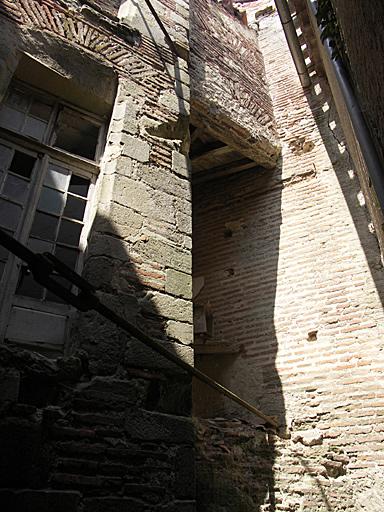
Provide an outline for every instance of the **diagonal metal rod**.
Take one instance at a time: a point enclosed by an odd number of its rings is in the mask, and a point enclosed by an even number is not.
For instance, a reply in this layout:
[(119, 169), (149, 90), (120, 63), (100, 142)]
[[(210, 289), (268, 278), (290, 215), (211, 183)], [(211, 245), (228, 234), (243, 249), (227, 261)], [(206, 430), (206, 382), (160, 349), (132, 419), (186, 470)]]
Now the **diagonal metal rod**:
[(152, 4), (150, 0), (144, 0), (149, 9), (163, 33), (173, 53), (177, 56), (179, 56), (179, 55), (178, 51), (174, 42), (171, 38), (168, 32)]
[[(0, 228), (0, 244), (21, 259), (26, 262), (35, 280), (55, 294), (81, 311), (88, 311), (93, 309), (153, 350), (201, 381), (238, 404), (265, 421), (267, 425), (276, 429), (279, 425), (275, 419), (267, 415), (207, 375), (183, 360), (130, 323), (99, 301), (91, 284), (59, 260), (49, 253), (36, 254), (2, 230)], [(58, 275), (79, 288), (80, 293), (76, 295), (63, 286), (54, 278)]]

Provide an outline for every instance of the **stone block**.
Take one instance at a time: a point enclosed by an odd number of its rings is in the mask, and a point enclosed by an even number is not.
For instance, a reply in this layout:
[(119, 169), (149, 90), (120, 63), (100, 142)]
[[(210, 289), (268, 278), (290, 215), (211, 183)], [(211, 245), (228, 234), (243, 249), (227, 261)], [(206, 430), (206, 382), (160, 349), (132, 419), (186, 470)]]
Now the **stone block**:
[(124, 239), (132, 240), (138, 235), (143, 224), (143, 217), (132, 209), (116, 202), (110, 202), (108, 215), (103, 216), (99, 215), (96, 217), (94, 225), (96, 230), (115, 234)]
[[(189, 200), (191, 196), (191, 186), (189, 182), (183, 178), (176, 175), (168, 170), (152, 166), (142, 165), (138, 172), (140, 179), (156, 190), (160, 190), (172, 196), (176, 196), (184, 199)], [(173, 199), (169, 198), (169, 202)]]
[(133, 177), (134, 177), (135, 173), (135, 162), (130, 158), (126, 156), (122, 155), (114, 162), (115, 164), (115, 172), (124, 176)]
[(20, 382), (20, 374), (17, 370), (7, 369), (0, 369), (0, 402), (5, 402), (9, 401), (12, 402), (16, 402), (18, 398), (19, 394)]
[(182, 322), (188, 322), (192, 323), (193, 319), (192, 304), (191, 302), (180, 298), (176, 298), (159, 292), (149, 292), (140, 303), (145, 310), (151, 311), (161, 316)]
[(131, 97), (129, 97), (124, 99), (124, 101), (116, 106), (113, 115), (113, 129), (117, 131), (123, 131), (127, 132), (131, 134), (135, 134), (138, 129), (138, 124), (137, 119), (138, 107)]
[(191, 481), (195, 481), (195, 459), (196, 457), (194, 448), (181, 446), (183, 447), (178, 447), (175, 453), (175, 496), (179, 498), (188, 499), (195, 499), (195, 486), (191, 485)]
[[(165, 371), (170, 371), (173, 373), (185, 372), (180, 367), (175, 364), (142, 343), (132, 339), (127, 344), (124, 356), (124, 364), (128, 367), (136, 367), (150, 369), (159, 369)], [(176, 355), (181, 359), (191, 365), (194, 365), (194, 357), (193, 350), (189, 347), (169, 342), (162, 342), (161, 344), (172, 353)]]
[(190, 101), (190, 87), (184, 84), (180, 81), (176, 81), (175, 91), (178, 97), (183, 99), (187, 101)]
[(109, 321), (105, 319), (96, 312), (90, 312), (81, 315), (79, 321), (73, 334), (82, 349), (86, 350), (89, 355), (89, 367), (92, 373), (106, 375), (112, 375), (117, 369), (122, 359), (124, 352), (124, 348), (128, 339), (128, 335)]
[(130, 178), (124, 176), (118, 175), (115, 180), (113, 194), (113, 199), (118, 203), (134, 210), (143, 216), (157, 219), (174, 224), (175, 222), (175, 212), (173, 206), (173, 197), (168, 194), (150, 187), (140, 181)]
[(180, 443), (192, 445), (195, 438), (194, 426), (191, 419), (170, 415), (142, 410), (131, 410), (126, 413), (125, 431), (133, 438), (144, 441), (162, 442), (174, 444)]
[(188, 235), (192, 235), (192, 217), (181, 212), (177, 212), (176, 215), (176, 223), (178, 230)]
[(149, 159), (149, 155), (150, 147), (148, 143), (133, 136), (128, 134), (123, 134), (122, 138), (122, 142), (123, 146), (122, 153), (123, 156), (128, 156), (140, 162), (147, 162)]
[(159, 103), (165, 107), (170, 111), (179, 114), (188, 115), (190, 111), (190, 105), (188, 101), (177, 96), (177, 94), (173, 91), (166, 91), (161, 94), (159, 99)]
[(94, 408), (96, 402), (100, 408), (121, 410), (125, 406), (138, 404), (142, 404), (145, 400), (149, 383), (142, 379), (134, 379), (124, 380), (111, 377), (94, 377), (90, 382), (78, 385), (76, 389), (76, 396), (85, 400), (91, 400)]
[(165, 292), (182, 297), (186, 299), (192, 299), (192, 275), (188, 274), (171, 269), (167, 269), (166, 273), (166, 277)]
[(128, 177), (122, 176), (116, 176), (114, 187), (114, 199), (120, 204), (145, 214), (153, 209), (154, 205), (150, 192), (150, 188), (143, 183)]
[(172, 151), (172, 170), (177, 174), (186, 178), (190, 178), (191, 176), (191, 167), (189, 159), (184, 155), (176, 151)]
[(174, 246), (159, 239), (151, 238), (149, 240), (137, 243), (135, 246), (136, 250), (145, 257), (149, 258), (150, 260), (171, 268), (187, 273), (191, 272), (192, 262), (192, 257), (190, 252), (185, 252)]
[[(102, 234), (98, 233), (93, 235), (88, 246), (88, 256), (99, 256), (109, 258), (118, 259), (124, 261), (129, 261), (130, 245), (126, 243), (122, 240), (108, 234)], [(87, 263), (87, 269), (91, 267), (91, 263)]]
[(189, 345), (193, 343), (193, 325), (188, 323), (179, 322), (171, 320), (167, 322), (166, 329), (166, 333), (169, 337), (177, 340), (184, 344)]

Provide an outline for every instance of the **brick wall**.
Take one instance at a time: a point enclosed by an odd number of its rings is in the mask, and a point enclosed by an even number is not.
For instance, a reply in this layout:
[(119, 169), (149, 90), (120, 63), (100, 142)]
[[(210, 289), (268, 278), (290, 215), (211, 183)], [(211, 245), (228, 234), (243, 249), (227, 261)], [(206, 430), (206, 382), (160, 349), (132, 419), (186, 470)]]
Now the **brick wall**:
[(271, 103), (264, 77), (263, 63), (258, 47), (256, 34), (243, 25), (238, 18), (231, 14), (221, 5), (211, 0), (195, 0), (191, 5), (191, 64), (192, 124), (206, 129), (218, 139), (235, 148), (246, 156), (269, 168), (275, 165), (279, 151)]
[[(361, 107), (370, 129), (382, 162), (384, 162), (383, 148), (384, 144), (384, 127), (383, 110), (376, 105), (382, 105), (384, 101), (382, 87), (382, 81), (384, 73), (382, 58), (384, 47), (384, 39), (379, 21), (384, 15), (384, 6), (380, 3), (372, 5), (368, 8), (356, 0), (349, 1), (341, 0), (334, 0), (334, 5), (349, 61), (352, 78)], [(359, 33), (359, 39), (355, 35)]]
[[(302, 40), (306, 46), (306, 52), (310, 55), (311, 65), (325, 72), (340, 120), (343, 131), (360, 183), (372, 222), (370, 229), (374, 230), (383, 254), (384, 240), (384, 234), (383, 227), (384, 217), (375, 192), (363, 154), (358, 141), (358, 133), (355, 133), (349, 112), (332, 63), (320, 39), (320, 35), (314, 15), (308, 10), (305, 0), (295, 0), (295, 8), (298, 13), (298, 20), (302, 33)], [(380, 48), (380, 31), (372, 29), (362, 31), (366, 39), (363, 44), (359, 41), (355, 48), (351, 47), (348, 52), (354, 65), (350, 72), (351, 85), (368, 127), (371, 132), (372, 140), (378, 153), (378, 159), (382, 158), (380, 146), (380, 108), (376, 107), (379, 94), (378, 87), (380, 71), (380, 61), (374, 48)], [(348, 4), (352, 9), (341, 10), (347, 24), (354, 20), (348, 30), (352, 30), (355, 22), (366, 25), (372, 14), (372, 9), (359, 13), (356, 5)], [(373, 41), (377, 36), (378, 42)], [(371, 66), (374, 61), (377, 65)], [(348, 62), (344, 65), (348, 68)], [(362, 70), (365, 65), (367, 69)]]
[[(303, 93), (276, 12), (268, 1), (247, 5), (265, 13), (258, 18), (260, 49), (264, 57), (266, 73), (282, 148), (282, 157), (276, 170), (257, 173), (247, 172), (194, 188), (196, 204), (194, 226), (194, 271), (196, 276), (204, 276), (205, 282), (198, 301), (210, 304), (214, 322), (214, 335), (211, 342), (232, 344), (240, 349), (237, 354), (199, 356), (197, 364), (213, 374), (237, 393), (288, 426), (289, 440), (258, 438), (256, 422), (239, 409), (196, 387), (195, 399), (204, 415), (234, 415), (253, 424), (256, 446), (234, 448), (228, 428), (212, 424), (206, 428), (219, 433), (220, 441), (210, 444), (210, 434), (205, 437), (205, 446), (216, 446), (221, 456), (208, 456), (208, 466), (217, 461), (215, 482), (224, 466), (247, 488), (251, 502), (244, 503), (244, 510), (268, 510), (267, 502), (274, 504), (274, 510), (311, 511), (344, 510), (382, 510), (382, 491), (371, 501), (368, 489), (377, 489), (382, 475), (383, 424), (382, 357), (383, 314), (382, 301), (383, 274), (376, 237), (369, 230), (369, 217), (361, 199), (360, 186), (353, 169), (327, 85), (315, 76), (313, 89)], [(267, 482), (263, 488), (255, 488), (252, 479), (261, 472)], [(218, 511), (221, 504), (212, 497)]]

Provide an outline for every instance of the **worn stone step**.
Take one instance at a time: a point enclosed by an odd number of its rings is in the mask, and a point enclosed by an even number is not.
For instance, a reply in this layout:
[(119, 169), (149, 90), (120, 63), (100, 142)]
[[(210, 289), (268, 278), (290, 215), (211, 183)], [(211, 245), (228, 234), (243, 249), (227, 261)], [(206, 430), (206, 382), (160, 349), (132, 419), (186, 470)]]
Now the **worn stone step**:
[(116, 427), (124, 427), (124, 414), (118, 415), (113, 413), (107, 414), (91, 412), (83, 412), (85, 413), (74, 412), (72, 414), (72, 418), (75, 424), (82, 425), (92, 425), (90, 426), (99, 425), (106, 425)]
[(56, 472), (51, 475), (50, 484), (60, 488), (71, 488), (80, 489), (95, 488), (99, 490), (105, 489), (112, 491), (121, 491), (124, 483), (123, 479), (119, 477), (96, 475), (88, 475)]

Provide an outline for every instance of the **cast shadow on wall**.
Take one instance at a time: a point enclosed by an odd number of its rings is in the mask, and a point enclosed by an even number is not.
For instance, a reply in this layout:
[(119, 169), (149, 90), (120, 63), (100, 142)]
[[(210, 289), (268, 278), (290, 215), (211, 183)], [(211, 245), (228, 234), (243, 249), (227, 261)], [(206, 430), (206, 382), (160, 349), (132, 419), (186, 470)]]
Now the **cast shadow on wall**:
[[(209, 304), (214, 324), (212, 335), (200, 343), (218, 344), (216, 353), (196, 356), (196, 366), (207, 373), (268, 415), (275, 416), (284, 431), (286, 421), (284, 398), (280, 379), (275, 363), (278, 345), (275, 329), (275, 306), (280, 237), (282, 184), (281, 180), (282, 158), (273, 171), (257, 168), (197, 186), (193, 190), (194, 196), (193, 275), (204, 278), (204, 284), (198, 296), (199, 304)], [(232, 510), (252, 511), (275, 510), (275, 482), (273, 469), (275, 458), (274, 441), (259, 418), (195, 382), (194, 387), (194, 414), (207, 419), (201, 421), (199, 448), (197, 498), (199, 511), (216, 511), (227, 505)], [(232, 353), (220, 353), (221, 346), (232, 349)]]
[[(72, 329), (69, 352), (66, 358), (48, 359), (32, 351), (5, 347), (0, 363), (11, 370), (14, 363), (20, 374), (20, 390), (13, 409), (11, 402), (3, 409), (0, 424), (1, 443), (0, 456), (0, 487), (12, 489), (5, 495), (1, 494), (0, 501), (5, 509), (36, 510), (34, 503), (25, 503), (29, 495), (18, 493), (17, 489), (43, 489), (44, 496), (47, 488), (81, 491), (85, 500), (104, 495), (131, 497), (144, 501), (151, 510), (165, 509), (178, 495), (180, 499), (194, 499), (194, 486), (186, 487), (181, 480), (187, 469), (181, 467), (177, 454), (191, 451), (192, 427), (184, 416), (190, 416), (191, 402), (190, 376), (128, 335), (97, 313), (91, 311), (79, 314)], [(148, 279), (148, 267), (116, 233), (110, 220), (97, 216), (93, 226), (83, 275), (96, 289), (100, 300), (114, 311), (172, 351), (175, 344), (165, 332), (166, 318), (160, 315), (150, 298), (150, 291), (156, 288)], [(96, 477), (93, 468), (114, 463), (118, 460), (122, 478), (104, 477), (111, 482), (100, 485), (103, 473)], [(165, 465), (169, 474), (164, 476), (160, 466), (155, 469), (152, 457), (168, 461)], [(63, 466), (65, 460), (84, 459), (90, 459), (86, 465), (76, 464)], [(161, 271), (157, 270), (156, 275), (160, 286), (162, 280)], [(153, 484), (155, 478), (160, 478), (162, 486)], [(82, 484), (82, 479), (89, 481), (85, 488)]]
[[(134, 245), (125, 241), (116, 231), (108, 218), (97, 215), (92, 227), (83, 275), (96, 289), (101, 302), (123, 318), (161, 344), (174, 354), (191, 359), (191, 349), (167, 335), (167, 322), (170, 320), (160, 313), (152, 300), (152, 294), (164, 291), (165, 283), (165, 272), (162, 267), (134, 249)], [(154, 374), (145, 403), (145, 409), (171, 414), (189, 415), (191, 407), (190, 378), (184, 371), (131, 336), (96, 312), (80, 313), (72, 334), (75, 345), (88, 353), (90, 370), (92, 374), (121, 376), (133, 369), (143, 369), (143, 377)], [(119, 210), (130, 209), (120, 205)]]
[[(372, 225), (368, 210), (362, 195), (361, 188), (352, 158), (349, 152), (338, 114), (330, 92), (329, 86), (324, 77), (316, 74), (312, 78), (313, 87), (306, 94), (308, 104), (311, 109), (325, 148), (332, 164), (332, 168), (336, 176), (346, 204), (348, 208), (350, 217), (359, 239), (361, 248), (364, 253), (378, 296), (384, 306), (384, 283), (380, 253), (376, 236), (372, 231)], [(320, 107), (325, 114), (319, 116)], [(371, 186), (370, 180), (368, 180), (369, 186)]]

